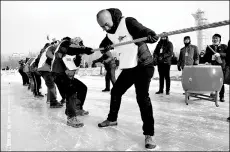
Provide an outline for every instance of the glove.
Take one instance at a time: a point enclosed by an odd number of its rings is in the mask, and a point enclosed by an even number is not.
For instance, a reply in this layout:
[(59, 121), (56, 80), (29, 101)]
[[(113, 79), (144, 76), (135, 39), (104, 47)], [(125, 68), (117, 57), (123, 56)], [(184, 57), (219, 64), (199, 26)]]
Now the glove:
[(89, 55), (93, 53), (94, 53), (93, 49), (89, 47), (85, 47), (84, 50), (85, 48), (85, 54)]
[(147, 41), (145, 42), (150, 43), (154, 43), (158, 41), (159, 37), (155, 35), (148, 35), (147, 37)]
[(220, 57), (220, 54), (219, 53), (215, 53), (214, 56), (216, 57)]
[(219, 53), (215, 53), (214, 56), (215, 56), (215, 60), (220, 64), (222, 64), (222, 61)]
[(111, 50), (114, 49), (111, 45), (109, 45), (105, 47), (103, 48), (105, 49), (101, 50), (101, 53), (106, 53), (106, 52)]
[(178, 67), (178, 71), (181, 71), (181, 69), (179, 65), (176, 67)]

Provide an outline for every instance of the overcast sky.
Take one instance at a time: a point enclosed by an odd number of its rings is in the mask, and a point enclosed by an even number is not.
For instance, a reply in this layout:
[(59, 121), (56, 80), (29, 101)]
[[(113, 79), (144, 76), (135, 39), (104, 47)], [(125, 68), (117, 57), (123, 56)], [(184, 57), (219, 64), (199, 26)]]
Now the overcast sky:
[[(221, 21), (225, 20), (229, 20), (229, 1), (124, 1), (51, 1), (1, 1), (1, 54), (22, 53), (27, 54), (29, 51), (34, 52), (38, 52), (44, 45), (47, 41), (46, 38), (47, 34), (55, 35), (59, 39), (65, 36), (75, 37), (76, 36), (80, 36), (86, 45), (95, 48), (97, 48), (105, 35), (105, 32), (101, 29), (96, 20), (96, 15), (99, 10), (109, 8), (119, 8), (126, 17), (130, 16), (135, 18), (145, 26), (153, 30), (158, 34), (164, 32), (195, 26), (195, 20), (191, 14), (196, 12), (198, 8), (204, 11), (209, 23)], [(229, 25), (221, 27), (205, 30), (208, 35), (208, 43), (211, 44), (211, 36), (216, 33), (222, 34), (222, 43), (226, 44), (229, 39)], [(196, 37), (196, 32), (192, 32), (168, 37), (173, 43), (176, 53), (183, 45), (183, 37), (187, 35), (191, 36), (193, 44), (197, 44)], [(156, 45), (149, 45), (150, 49), (153, 50)]]

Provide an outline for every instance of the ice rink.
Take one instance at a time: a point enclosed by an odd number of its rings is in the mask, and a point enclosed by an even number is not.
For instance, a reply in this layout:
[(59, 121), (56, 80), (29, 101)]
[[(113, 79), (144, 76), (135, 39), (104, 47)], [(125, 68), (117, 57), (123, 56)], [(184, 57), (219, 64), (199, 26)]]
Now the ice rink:
[[(105, 87), (104, 77), (100, 76), (83, 76), (77, 77), (88, 86), (88, 91), (84, 107), (84, 109), (90, 111), (88, 116), (78, 117), (86, 124), (81, 128), (73, 128), (66, 125), (66, 117), (64, 113), (65, 107), (57, 109), (50, 109), (46, 101), (46, 96), (43, 98), (34, 98), (32, 94), (22, 83), (21, 77), (18, 72), (1, 72), (1, 151), (11, 151), (15, 150), (20, 151), (102, 151), (141, 151), (146, 150), (144, 147), (144, 137), (142, 133), (142, 123), (138, 106), (136, 100), (134, 87), (132, 87), (123, 95), (121, 106), (118, 117), (118, 126), (105, 128), (98, 128), (97, 124), (106, 119), (109, 109), (109, 105), (110, 93), (104, 93), (100, 91)], [(158, 91), (158, 80), (152, 80), (149, 93), (152, 101), (153, 113), (155, 120), (155, 138), (158, 146), (156, 151), (229, 151), (229, 124), (226, 120), (229, 115), (229, 88), (226, 84), (225, 91), (225, 103), (219, 102), (220, 107), (216, 107), (214, 102), (192, 98), (188, 101), (190, 105), (186, 105), (184, 101), (183, 89), (180, 81), (171, 81), (171, 94), (168, 96), (164, 95), (156, 95), (155, 92)], [(46, 87), (43, 80), (42, 93), (46, 94)], [(57, 98), (60, 99), (60, 94)]]

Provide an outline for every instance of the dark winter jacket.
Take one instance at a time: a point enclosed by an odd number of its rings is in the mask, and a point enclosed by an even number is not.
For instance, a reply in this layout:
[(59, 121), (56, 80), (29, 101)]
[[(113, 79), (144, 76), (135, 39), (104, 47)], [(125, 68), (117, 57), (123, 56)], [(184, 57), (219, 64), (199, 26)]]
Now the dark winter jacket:
[[(68, 55), (76, 55), (74, 62), (76, 66), (79, 66), (81, 62), (81, 54), (85, 54), (89, 55), (93, 53), (93, 52), (90, 51), (93, 49), (86, 47), (76, 47), (71, 45), (70, 42), (71, 41), (64, 41), (60, 46), (58, 51), (53, 55), (55, 55), (55, 59), (53, 63), (52, 72), (57, 73), (64, 73), (67, 68), (64, 63), (62, 59), (63, 55), (67, 54)], [(58, 55), (62, 54), (61, 55), (61, 56)]]
[[(166, 64), (171, 65), (172, 58), (173, 54), (173, 44), (168, 40), (168, 36), (167, 39), (163, 41), (164, 40), (160, 40), (156, 47), (154, 51), (154, 55), (153, 53), (154, 58), (156, 58), (157, 62), (157, 64)], [(160, 53), (160, 51), (162, 48), (162, 53)]]
[[(198, 65), (199, 63), (199, 54), (197, 46), (193, 45), (190, 44), (190, 45), (183, 47), (180, 51), (178, 63), (178, 66), (182, 68), (183, 69), (185, 65)], [(188, 51), (188, 55), (187, 62), (185, 59), (186, 50)]]
[[(223, 44), (218, 45), (220, 46), (215, 47), (214, 45), (210, 45), (211, 48), (216, 52), (220, 54), (220, 57), (222, 61), (222, 64), (219, 64), (216, 60), (212, 60), (212, 55), (214, 55), (214, 54), (208, 46), (206, 49), (206, 51), (204, 55), (204, 61), (212, 64), (213, 65), (221, 65), (223, 70), (225, 70), (226, 62), (227, 45)], [(229, 61), (229, 58), (228, 59)]]
[[(125, 21), (126, 21), (126, 24), (128, 31), (133, 38), (134, 39), (145, 37), (146, 37), (149, 35), (151, 35), (155, 37), (156, 41), (158, 40), (158, 37), (157, 37), (155, 32), (139, 23), (135, 18), (131, 17), (127, 17)], [(138, 65), (141, 66), (149, 66), (147, 65), (153, 66), (153, 58), (146, 43), (147, 42), (137, 42), (139, 43), (135, 43), (138, 47)], [(120, 10), (115, 8), (110, 8), (112, 9), (107, 9), (111, 14), (113, 22), (113, 26), (109, 32), (107, 33), (113, 34), (115, 33), (118, 26), (122, 18), (122, 14)], [(105, 47), (109, 45), (113, 44), (110, 39), (106, 36), (102, 41), (100, 45), (101, 47)]]

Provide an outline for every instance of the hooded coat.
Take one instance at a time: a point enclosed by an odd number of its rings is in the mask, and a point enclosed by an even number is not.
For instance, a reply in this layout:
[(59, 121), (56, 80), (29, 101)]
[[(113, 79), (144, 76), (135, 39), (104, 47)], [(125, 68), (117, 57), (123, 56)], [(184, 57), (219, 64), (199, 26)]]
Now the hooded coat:
[[(166, 37), (166, 40), (162, 40), (162, 38), (158, 43), (154, 51), (154, 57), (156, 58), (157, 62), (157, 64), (163, 63), (166, 64), (171, 65), (171, 62), (173, 54), (173, 45), (168, 39), (168, 37)], [(163, 52), (161, 53), (160, 54), (160, 50), (161, 48)], [(162, 60), (159, 59), (162, 58)]]
[[(131, 17), (126, 17), (126, 20), (125, 20), (128, 31), (133, 38), (134, 39), (136, 39), (149, 36), (149, 35), (153, 36), (156, 40), (157, 42), (158, 38), (155, 32), (139, 23), (135, 18)], [(138, 47), (138, 66), (153, 66), (153, 58), (151, 53), (146, 43), (148, 42), (137, 42), (139, 43), (135, 43)], [(107, 9), (110, 13), (112, 17), (113, 25), (113, 26), (109, 32), (108, 30), (108, 33), (113, 34), (115, 33), (120, 22), (122, 18), (123, 18), (122, 13), (119, 9), (113, 8), (109, 8), (111, 9)], [(106, 36), (102, 41), (99, 47), (106, 47), (113, 44), (107, 35)]]
[(55, 55), (55, 59), (53, 63), (52, 72), (59, 73), (64, 73), (67, 68), (64, 63), (61, 56), (60, 58), (58, 54), (59, 53), (60, 53), (64, 55), (66, 54), (69, 55), (76, 55), (74, 62), (76, 66), (79, 66), (81, 62), (81, 54), (85, 54), (89, 55), (93, 53), (92, 51), (91, 53), (91, 48), (86, 47), (84, 46), (80, 47), (71, 45), (70, 39), (66, 41), (62, 42), (57, 53), (54, 54), (55, 48), (52, 53)]

